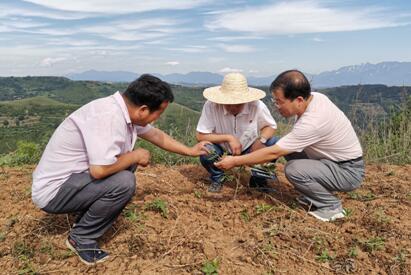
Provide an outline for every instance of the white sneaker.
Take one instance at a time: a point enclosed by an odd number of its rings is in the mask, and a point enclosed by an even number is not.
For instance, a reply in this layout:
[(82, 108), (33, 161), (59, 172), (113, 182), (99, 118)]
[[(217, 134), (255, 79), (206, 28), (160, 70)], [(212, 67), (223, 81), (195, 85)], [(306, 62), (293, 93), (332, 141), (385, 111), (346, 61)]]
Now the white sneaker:
[(320, 208), (314, 211), (310, 211), (307, 213), (322, 221), (329, 222), (329, 221), (333, 221), (340, 218), (344, 218), (345, 216), (344, 210), (343, 210), (341, 206), (338, 207), (334, 209), (328, 207), (324, 208)]

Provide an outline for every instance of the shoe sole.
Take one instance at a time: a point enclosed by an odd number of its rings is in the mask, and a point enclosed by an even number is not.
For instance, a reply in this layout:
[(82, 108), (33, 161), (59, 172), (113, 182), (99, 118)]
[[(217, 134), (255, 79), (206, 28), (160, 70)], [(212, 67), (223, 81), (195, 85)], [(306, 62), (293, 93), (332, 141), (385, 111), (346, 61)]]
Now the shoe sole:
[(77, 251), (70, 243), (68, 240), (67, 238), (65, 243), (68, 248), (77, 255), (80, 260), (80, 261), (89, 266), (92, 266), (98, 264), (96, 263), (101, 263), (106, 261), (109, 257), (110, 256), (108, 256), (104, 258), (91, 263), (86, 261), (83, 259), (81, 257)]
[(324, 218), (319, 216), (314, 213), (315, 212), (310, 211), (310, 212), (307, 213), (318, 219), (322, 221), (327, 222), (333, 221), (337, 219), (343, 218), (346, 216), (342, 213), (338, 213), (333, 216), (329, 219)]

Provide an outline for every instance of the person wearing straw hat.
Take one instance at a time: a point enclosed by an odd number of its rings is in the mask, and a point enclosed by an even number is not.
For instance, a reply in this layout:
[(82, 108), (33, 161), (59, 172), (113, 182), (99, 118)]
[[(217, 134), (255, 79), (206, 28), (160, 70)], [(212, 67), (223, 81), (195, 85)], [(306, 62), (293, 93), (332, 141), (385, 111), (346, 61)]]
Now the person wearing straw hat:
[[(245, 76), (240, 73), (229, 73), (224, 78), (221, 86), (210, 87), (204, 90), (203, 95), (207, 100), (204, 105), (202, 111), (197, 127), (197, 132), (196, 136), (198, 141), (207, 141), (213, 143), (208, 146), (209, 154), (200, 156), (200, 160), (202, 164), (209, 173), (211, 182), (208, 190), (211, 192), (219, 192), (222, 187), (224, 179), (224, 174), (223, 170), (217, 168), (213, 163), (218, 159), (226, 152), (235, 156), (236, 155), (246, 154), (274, 144), (277, 140), (274, 134), (277, 127), (276, 123), (265, 104), (260, 100), (266, 96), (264, 91), (254, 88), (248, 86)], [(252, 176), (250, 180), (250, 186), (257, 188), (263, 191), (268, 191), (267, 180), (263, 178)]]
[(364, 169), (363, 152), (358, 138), (349, 120), (339, 108), (323, 94), (311, 91), (310, 84), (304, 74), (296, 70), (282, 72), (273, 82), (270, 87), (276, 107), (281, 115), (285, 117), (296, 117), (295, 123), (291, 131), (283, 137), (273, 146), (265, 148), (244, 156), (228, 156), (217, 162), (215, 166), (221, 169), (230, 169), (236, 166), (262, 163), (285, 156), (287, 163), (284, 169), (285, 175), (301, 195), (296, 201), (309, 207), (309, 214), (322, 221), (331, 221), (346, 216), (341, 201), (335, 196), (334, 192), (349, 192), (359, 187), (364, 177)]

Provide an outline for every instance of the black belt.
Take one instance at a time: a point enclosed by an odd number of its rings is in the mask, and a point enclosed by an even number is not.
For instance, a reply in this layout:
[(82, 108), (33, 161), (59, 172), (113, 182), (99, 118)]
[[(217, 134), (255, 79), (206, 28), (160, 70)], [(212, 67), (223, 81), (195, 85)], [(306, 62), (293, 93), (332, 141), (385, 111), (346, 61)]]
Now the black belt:
[(363, 158), (361, 155), (360, 157), (353, 159), (343, 161), (339, 161), (336, 163), (341, 164), (349, 162), (355, 162), (363, 160)]

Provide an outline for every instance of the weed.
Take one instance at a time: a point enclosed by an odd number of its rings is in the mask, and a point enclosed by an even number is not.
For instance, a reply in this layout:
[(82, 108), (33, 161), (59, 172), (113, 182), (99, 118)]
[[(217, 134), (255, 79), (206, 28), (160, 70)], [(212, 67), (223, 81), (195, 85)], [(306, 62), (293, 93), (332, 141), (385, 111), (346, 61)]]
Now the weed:
[(143, 214), (138, 212), (137, 210), (137, 206), (133, 205), (134, 206), (127, 207), (123, 212), (125, 219), (133, 223), (137, 223), (142, 221), (145, 218)]
[(30, 246), (24, 241), (16, 241), (13, 246), (12, 253), (13, 256), (20, 259), (21, 258), (32, 258), (34, 255), (34, 249)]
[(352, 216), (353, 210), (348, 208), (344, 208), (344, 211), (343, 212), (345, 217), (349, 217)]
[(348, 253), (348, 256), (352, 258), (354, 258), (358, 256), (358, 252), (357, 247), (353, 246), (354, 247), (351, 247)]
[(201, 199), (203, 195), (201, 191), (197, 190), (194, 191), (194, 196), (199, 199)]
[(256, 212), (257, 214), (261, 214), (269, 211), (273, 209), (275, 207), (270, 205), (269, 205), (262, 203), (264, 204), (260, 204), (256, 206)]
[(200, 270), (206, 275), (216, 275), (218, 274), (218, 270), (220, 263), (218, 258), (216, 258), (210, 261), (206, 261), (203, 265), (202, 269)]
[(240, 218), (245, 222), (249, 222), (250, 220), (250, 216), (247, 210), (248, 209), (243, 209), (240, 213)]
[(168, 216), (168, 209), (167, 202), (161, 199), (155, 199), (155, 200), (151, 202), (146, 204), (144, 208), (145, 210), (149, 210), (154, 211), (160, 213), (162, 217), (167, 218)]
[(370, 192), (366, 194), (360, 194), (356, 192), (348, 192), (348, 197), (351, 199), (362, 201), (370, 201), (376, 199), (376, 196), (372, 193)]
[(375, 213), (375, 218), (378, 224), (386, 224), (390, 222), (390, 218), (386, 215), (383, 208), (378, 208)]
[(41, 253), (52, 255), (54, 251), (54, 247), (50, 243), (46, 243), (44, 241), (41, 245), (40, 250)]
[(4, 232), (0, 232), (0, 242), (4, 241), (6, 237), (6, 234)]
[(326, 262), (330, 261), (334, 259), (334, 257), (329, 254), (328, 250), (323, 250), (320, 255), (318, 255), (316, 256), (316, 260), (322, 262)]
[(402, 248), (392, 260), (397, 263), (401, 266), (404, 266), (406, 264), (406, 260), (407, 256), (406, 251), (403, 249)]
[(375, 237), (377, 238), (372, 238), (368, 240), (367, 240), (362, 243), (364, 247), (368, 252), (372, 252), (376, 250), (379, 250), (383, 248), (385, 243), (384, 239), (380, 237)]

